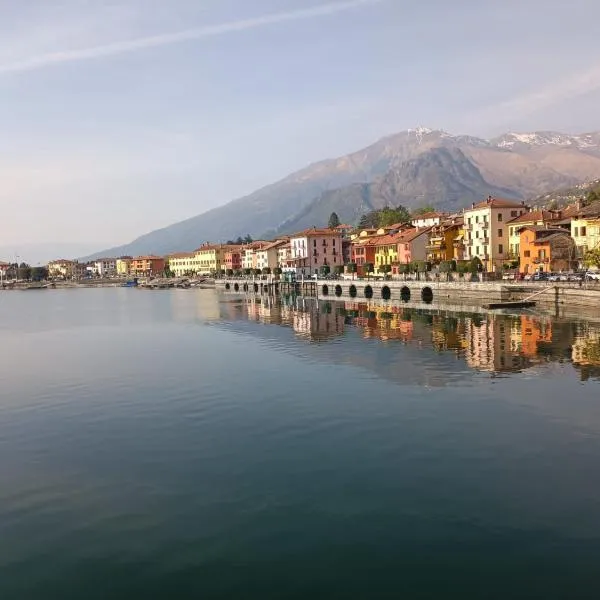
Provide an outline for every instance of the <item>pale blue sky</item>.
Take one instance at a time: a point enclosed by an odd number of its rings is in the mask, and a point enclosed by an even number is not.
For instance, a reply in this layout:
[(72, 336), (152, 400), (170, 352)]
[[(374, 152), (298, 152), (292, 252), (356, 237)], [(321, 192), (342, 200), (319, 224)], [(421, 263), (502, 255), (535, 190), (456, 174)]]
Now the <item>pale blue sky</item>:
[(0, 246), (44, 242), (96, 242), (101, 246), (126, 242), (144, 232), (199, 213), (256, 189), (314, 161), (356, 150), (387, 134), (418, 125), (443, 128), (451, 132), (490, 136), (506, 130), (554, 129), (574, 132), (599, 129), (600, 73), (599, 3), (595, 0), (505, 0), (501, 2), (481, 0), (331, 0), (0, 0), (0, 206), (3, 215)]

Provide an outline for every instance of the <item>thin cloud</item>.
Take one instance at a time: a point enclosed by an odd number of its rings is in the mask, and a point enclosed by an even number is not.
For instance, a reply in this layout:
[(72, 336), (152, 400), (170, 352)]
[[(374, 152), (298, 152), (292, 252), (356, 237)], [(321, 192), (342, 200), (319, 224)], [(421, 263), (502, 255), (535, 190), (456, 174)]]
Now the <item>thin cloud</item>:
[(259, 17), (185, 30), (173, 33), (155, 35), (81, 49), (50, 53), (10, 63), (0, 64), (0, 74), (17, 73), (36, 70), (51, 66), (111, 56), (158, 47), (223, 35), (286, 22), (302, 20), (332, 15), (364, 6), (378, 4), (387, 0), (347, 0), (347, 1), (331, 3), (312, 8), (272, 14)]
[(558, 80), (536, 91), (528, 93), (490, 107), (484, 111), (484, 117), (503, 115), (511, 119), (530, 115), (538, 111), (558, 104), (568, 100), (582, 96), (600, 89), (600, 63), (584, 71), (573, 74)]

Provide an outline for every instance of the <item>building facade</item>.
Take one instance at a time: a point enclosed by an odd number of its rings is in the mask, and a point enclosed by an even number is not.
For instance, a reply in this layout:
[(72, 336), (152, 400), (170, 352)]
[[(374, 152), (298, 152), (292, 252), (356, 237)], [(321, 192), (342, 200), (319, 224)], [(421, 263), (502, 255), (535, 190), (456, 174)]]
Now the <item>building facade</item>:
[(492, 198), (491, 196), (479, 204), (473, 204), (471, 208), (464, 210), (465, 251), (465, 260), (471, 260), (478, 257), (486, 271), (493, 272), (501, 270), (504, 263), (510, 259), (510, 246), (508, 223), (528, 211), (524, 203), (511, 200)]
[(140, 256), (132, 259), (130, 267), (130, 275), (140, 277), (156, 276), (162, 274), (165, 269), (166, 263), (164, 258), (156, 256)]
[(170, 271), (177, 277), (193, 276), (198, 274), (198, 265), (195, 253), (175, 253), (167, 257), (166, 262)]
[(531, 274), (537, 271), (547, 272), (554, 272), (569, 271), (576, 267), (577, 263), (575, 244), (568, 231), (559, 228), (555, 229), (537, 226), (525, 226), (520, 231), (520, 272), (524, 274)]
[(93, 264), (94, 268), (94, 272), (96, 276), (101, 277), (114, 277), (117, 273), (117, 260), (114, 258), (102, 258), (100, 259), (96, 259)]
[(116, 267), (117, 275), (122, 276), (128, 276), (129, 274), (132, 257), (126, 256), (116, 259)]
[(342, 235), (337, 230), (312, 228), (298, 233), (290, 237), (291, 253), (291, 261), (298, 274), (311, 276), (324, 266), (329, 266), (332, 270), (338, 265), (343, 265), (342, 248)]

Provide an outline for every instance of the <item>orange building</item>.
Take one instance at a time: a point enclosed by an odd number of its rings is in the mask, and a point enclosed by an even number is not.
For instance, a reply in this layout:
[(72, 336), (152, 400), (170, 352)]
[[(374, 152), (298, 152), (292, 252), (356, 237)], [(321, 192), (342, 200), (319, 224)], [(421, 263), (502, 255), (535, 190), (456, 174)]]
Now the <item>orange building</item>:
[(519, 245), (520, 259), (520, 271), (524, 274), (530, 274), (539, 271), (547, 272), (568, 271), (574, 268), (577, 263), (575, 253), (575, 244), (568, 230), (535, 226), (525, 226), (520, 231), (520, 241)]
[(132, 259), (130, 269), (130, 274), (134, 276), (148, 276), (157, 275), (164, 272), (165, 268), (165, 259), (157, 256), (142, 256)]

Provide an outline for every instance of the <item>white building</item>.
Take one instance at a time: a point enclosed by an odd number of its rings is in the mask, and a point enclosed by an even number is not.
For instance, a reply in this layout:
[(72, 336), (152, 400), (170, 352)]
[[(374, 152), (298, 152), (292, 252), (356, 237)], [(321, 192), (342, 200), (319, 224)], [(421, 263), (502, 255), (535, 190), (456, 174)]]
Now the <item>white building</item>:
[(465, 209), (464, 214), (465, 246), (465, 259), (470, 260), (476, 257), (480, 259), (485, 271), (492, 272), (499, 271), (510, 256), (510, 243), (508, 223), (512, 220), (528, 211), (528, 207), (522, 202), (511, 200), (494, 198), (490, 196), (485, 201), (472, 205), (470, 209)]
[(117, 275), (117, 260), (113, 258), (102, 258), (94, 261), (93, 265), (95, 274), (100, 277), (109, 277)]
[(289, 242), (286, 240), (277, 240), (273, 242), (267, 243), (256, 250), (256, 268), (261, 269), (268, 268), (272, 271), (279, 266), (279, 248), (283, 247)]
[(442, 221), (448, 217), (447, 213), (429, 212), (431, 213), (426, 213), (416, 216), (411, 222), (412, 226), (418, 228), (428, 228), (440, 225)]

